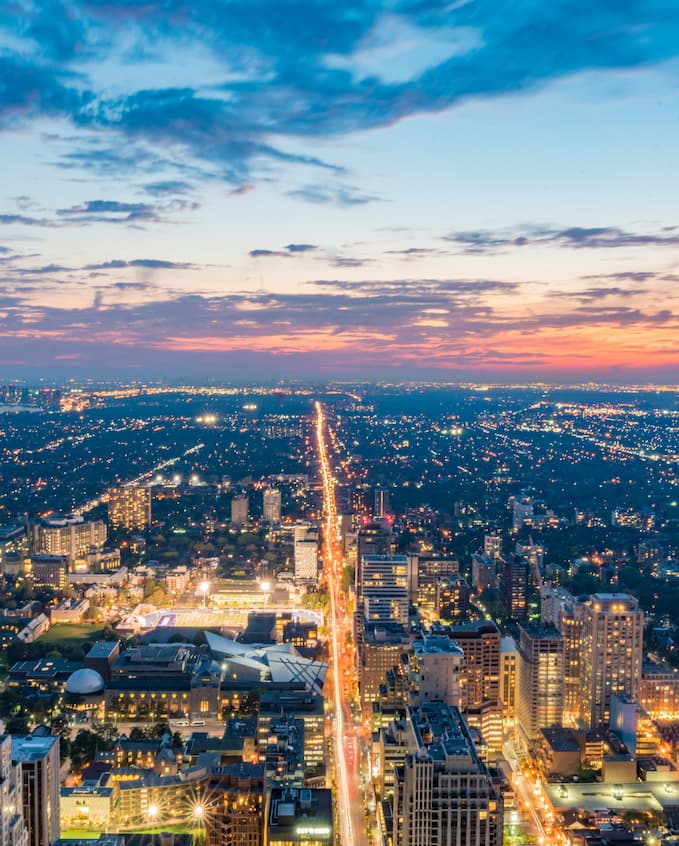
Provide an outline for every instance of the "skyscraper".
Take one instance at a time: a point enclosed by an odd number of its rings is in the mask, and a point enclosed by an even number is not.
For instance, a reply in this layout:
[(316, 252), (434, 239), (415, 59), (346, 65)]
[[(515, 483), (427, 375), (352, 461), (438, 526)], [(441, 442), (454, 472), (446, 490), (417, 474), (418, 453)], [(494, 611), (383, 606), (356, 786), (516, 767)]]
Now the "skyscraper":
[(377, 519), (385, 517), (390, 513), (390, 501), (389, 492), (386, 488), (376, 487), (374, 493), (374, 517)]
[(517, 697), (518, 724), (522, 740), (528, 749), (539, 739), (541, 728), (561, 726), (563, 717), (564, 641), (554, 627), (521, 625), (519, 629), (519, 650)]
[(318, 579), (318, 557), (319, 541), (318, 530), (309, 526), (299, 525), (294, 528), (294, 569), (296, 582), (316, 583)]
[(235, 526), (239, 526), (246, 522), (247, 522), (249, 514), (249, 499), (247, 494), (241, 494), (233, 496), (231, 503), (231, 523)]
[(582, 627), (581, 693), (581, 717), (592, 729), (608, 722), (610, 715), (610, 700), (612, 694), (625, 694), (638, 702), (642, 669), (643, 645), (643, 612), (639, 607), (637, 599), (626, 594), (610, 594), (596, 593), (584, 605)]
[(108, 492), (108, 521), (112, 528), (122, 528), (126, 530), (143, 530), (149, 525), (151, 518), (151, 492), (150, 487), (132, 486), (110, 488)]
[(529, 563), (525, 557), (511, 554), (506, 562), (504, 579), (505, 595), (505, 603), (507, 616), (515, 620), (522, 620), (527, 617), (528, 607)]
[(266, 488), (263, 492), (263, 519), (265, 522), (274, 523), (280, 522), (281, 516), (281, 491), (276, 488)]
[(12, 759), (16, 764), (20, 764), (22, 775), (23, 813), (28, 832), (28, 846), (50, 846), (60, 837), (59, 750), (59, 736), (38, 734), (39, 729), (35, 733), (23, 736), (12, 736)]
[[(28, 846), (28, 834), (23, 815), (23, 788), (21, 764), (12, 760), (12, 740), (10, 736), (5, 734), (0, 734), (0, 846)], [(0, 722), (0, 732), (5, 729)]]
[(207, 792), (211, 800), (205, 816), (205, 846), (221, 846), (238, 843), (244, 846), (258, 846), (262, 843), (264, 800), (264, 766), (258, 763), (243, 762), (238, 764), (217, 767), (212, 769)]
[(500, 696), (500, 660), (501, 636), (498, 628), (492, 621), (480, 621), (472, 623), (447, 627), (444, 632), (457, 643), (464, 653), (465, 659), (462, 677), (462, 709), (466, 720), (471, 726), (480, 730), (491, 752), (499, 752), (502, 748), (502, 704)]
[(501, 846), (503, 831), (503, 802), (486, 767), (479, 757), (465, 721), (458, 710), (440, 702), (430, 702), (408, 709), (408, 731), (412, 752), (406, 755), (404, 763), (395, 767), (394, 813), (394, 845), (401, 846)]

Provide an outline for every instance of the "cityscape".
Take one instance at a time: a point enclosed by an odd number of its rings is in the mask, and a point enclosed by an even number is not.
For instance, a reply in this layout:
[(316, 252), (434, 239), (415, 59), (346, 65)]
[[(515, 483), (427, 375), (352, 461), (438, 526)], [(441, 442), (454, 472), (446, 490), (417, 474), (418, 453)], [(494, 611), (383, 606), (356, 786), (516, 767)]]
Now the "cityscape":
[(521, 0), (0, 0), (0, 846), (679, 846), (679, 1)]
[(2, 453), (0, 718), (3, 722), (3, 835), (7, 844), (362, 844), (366, 846), (670, 843), (679, 841), (679, 389), (650, 386), (379, 383), (229, 387), (148, 385), (54, 388), (47, 403), (26, 403), (26, 394), (6, 385)]

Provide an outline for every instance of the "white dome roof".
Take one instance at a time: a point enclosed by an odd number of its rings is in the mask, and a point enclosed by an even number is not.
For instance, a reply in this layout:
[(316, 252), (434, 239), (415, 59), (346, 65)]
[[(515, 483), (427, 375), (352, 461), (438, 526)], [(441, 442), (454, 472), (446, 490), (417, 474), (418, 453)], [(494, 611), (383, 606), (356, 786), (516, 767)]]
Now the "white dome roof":
[(87, 668), (76, 670), (69, 678), (65, 687), (65, 692), (78, 695), (88, 695), (103, 692), (105, 687), (105, 683), (103, 678), (97, 671)]

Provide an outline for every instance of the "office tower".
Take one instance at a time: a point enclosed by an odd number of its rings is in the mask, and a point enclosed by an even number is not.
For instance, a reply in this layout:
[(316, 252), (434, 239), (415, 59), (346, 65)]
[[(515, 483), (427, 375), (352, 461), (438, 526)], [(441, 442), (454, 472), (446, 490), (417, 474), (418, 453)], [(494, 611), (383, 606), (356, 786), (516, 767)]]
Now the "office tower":
[(528, 610), (529, 561), (524, 557), (511, 554), (505, 564), (504, 578), (505, 600), (506, 613), (509, 618), (520, 621), (526, 619)]
[(241, 494), (233, 497), (231, 503), (231, 523), (235, 526), (239, 526), (248, 521), (249, 511), (249, 499), (247, 494)]
[(10, 736), (3, 733), (4, 727), (0, 722), (0, 846), (28, 846), (28, 834), (23, 815), (23, 785), (21, 764), (12, 760), (12, 740)]
[(265, 522), (274, 523), (280, 522), (281, 518), (281, 491), (276, 488), (268, 488), (263, 491), (263, 519)]
[(466, 721), (473, 727), (479, 729), (490, 751), (494, 753), (500, 752), (502, 748), (502, 704), (500, 696), (500, 660), (501, 638), (499, 628), (491, 621), (478, 621), (472, 623), (447, 627), (444, 632), (463, 650), (465, 658), (462, 680), (462, 708)]
[(358, 535), (358, 551), (357, 555), (359, 563), (365, 555), (388, 555), (390, 551), (392, 536), (392, 532), (391, 527), (388, 523), (380, 521), (367, 523), (359, 528)]
[(598, 593), (591, 596), (588, 602), (584, 603), (582, 628), (581, 689), (581, 717), (592, 729), (607, 724), (610, 714), (610, 699), (612, 694), (625, 694), (638, 702), (642, 669), (643, 645), (643, 613), (634, 597), (624, 594), (608, 594)]
[(364, 517), (368, 513), (367, 498), (367, 490), (365, 486), (356, 486), (350, 493), (349, 498), (351, 510), (359, 519)]
[(34, 555), (31, 559), (31, 571), (35, 585), (39, 587), (54, 587), (62, 590), (66, 585), (66, 576), (68, 569), (68, 557), (61, 555)]
[(484, 590), (497, 588), (497, 564), (495, 560), (486, 555), (475, 553), (472, 556), (472, 585), (477, 594), (481, 594)]
[(500, 531), (495, 531), (484, 535), (484, 555), (493, 561), (496, 561), (502, 557), (502, 535)]
[(522, 741), (528, 749), (532, 749), (540, 737), (540, 729), (545, 728), (562, 726), (563, 713), (564, 641), (555, 628), (544, 626), (522, 625), (519, 628), (519, 642), (518, 685), (517, 706), (518, 724)]
[(545, 625), (552, 625), (558, 630), (564, 641), (564, 722), (571, 722), (579, 717), (580, 712), (581, 682), (582, 628), (584, 604), (565, 590), (542, 585), (541, 590), (541, 622)]
[(12, 526), (0, 526), (0, 574), (17, 576), (22, 572), (25, 559), (28, 557), (29, 549), (27, 533), (25, 526), (10, 525)]
[(318, 580), (318, 561), (319, 539), (318, 530), (308, 525), (297, 525), (294, 529), (294, 564), (295, 582), (316, 584)]
[(431, 702), (408, 710), (408, 727), (412, 752), (406, 755), (404, 763), (395, 767), (394, 812), (394, 845), (401, 846), (501, 846), (503, 831), (503, 803), (488, 770), (479, 757), (467, 725), (459, 711), (441, 702)]
[(113, 487), (108, 490), (108, 522), (114, 529), (122, 528), (128, 531), (133, 530), (144, 530), (149, 524), (151, 520), (151, 491), (150, 487), (134, 486)]
[(260, 846), (262, 841), (264, 801), (264, 766), (258, 763), (244, 762), (212, 768), (208, 781), (207, 794), (210, 800), (204, 816), (205, 824), (205, 846), (225, 846), (229, 844), (243, 844), (243, 846)]
[(267, 810), (264, 846), (333, 846), (334, 836), (332, 793), (330, 789), (311, 789), (273, 788), (270, 793)]
[(378, 624), (366, 622), (361, 631), (361, 636), (357, 643), (358, 685), (362, 703), (366, 705), (378, 700), (380, 687), (385, 681), (387, 672), (400, 664), (410, 645), (410, 641), (407, 631), (402, 625), (395, 623), (386, 623)]
[(439, 581), (456, 578), (459, 574), (459, 562), (454, 559), (431, 559), (418, 557), (417, 566), (417, 591), (415, 603), (419, 609), (435, 613), (436, 611), (437, 592)]
[(28, 846), (51, 846), (60, 836), (59, 736), (49, 735), (41, 736), (38, 729), (33, 735), (12, 736), (12, 761), (22, 767), (23, 814), (28, 831)]
[(377, 519), (385, 517), (390, 514), (390, 502), (389, 491), (383, 488), (377, 487), (374, 492), (374, 517)]
[(305, 690), (292, 690), (264, 689), (260, 697), (259, 709), (257, 715), (257, 747), (260, 751), (260, 760), (264, 762), (264, 753), (271, 730), (272, 719), (284, 719), (289, 722), (302, 721), (303, 726), (305, 777), (308, 781), (323, 776), (325, 771), (326, 751), (324, 702), (322, 695), (310, 693)]
[(674, 721), (679, 719), (679, 674), (667, 665), (648, 662), (643, 664), (639, 700), (641, 705), (652, 718), (662, 721)]
[(470, 591), (467, 582), (460, 577), (441, 580), (437, 586), (436, 612), (439, 619), (462, 622), (467, 618), (469, 610), (469, 599)]
[(63, 555), (72, 560), (84, 555), (94, 548), (100, 548), (105, 545), (107, 534), (107, 529), (105, 521), (85, 521), (83, 517), (77, 514), (61, 515), (56, 515), (33, 522), (30, 527), (30, 534), (31, 546), (33, 554)]
[(363, 614), (366, 622), (396, 622), (406, 626), (408, 622), (409, 601), (408, 590), (408, 558), (403, 555), (366, 555), (360, 560), (357, 596), (357, 609), (359, 614)]
[(535, 584), (539, 585), (541, 581), (540, 575), (543, 569), (544, 557), (544, 547), (534, 542), (531, 536), (528, 544), (523, 544), (517, 541), (515, 545), (515, 554), (526, 557), (528, 560)]
[(502, 637), (501, 641), (500, 664), (500, 694), (503, 711), (503, 724), (508, 727), (513, 727), (516, 719), (516, 706), (518, 682), (518, 664), (519, 656), (516, 641), (511, 637)]
[(461, 648), (446, 636), (429, 634), (413, 643), (413, 652), (410, 663), (410, 673), (411, 689), (409, 699), (411, 704), (418, 705), (427, 701), (440, 700), (456, 708), (461, 708), (461, 679), (464, 663), (464, 654)]
[(407, 595), (409, 572), (409, 564), (407, 556), (403, 555), (371, 554), (364, 554), (359, 562), (357, 598), (359, 602), (364, 598), (366, 590), (372, 587), (376, 588), (385, 587), (398, 587), (404, 589)]
[(526, 524), (532, 525), (534, 514), (534, 504), (530, 497), (525, 496), (520, 498), (512, 498), (512, 528), (516, 531), (520, 529)]

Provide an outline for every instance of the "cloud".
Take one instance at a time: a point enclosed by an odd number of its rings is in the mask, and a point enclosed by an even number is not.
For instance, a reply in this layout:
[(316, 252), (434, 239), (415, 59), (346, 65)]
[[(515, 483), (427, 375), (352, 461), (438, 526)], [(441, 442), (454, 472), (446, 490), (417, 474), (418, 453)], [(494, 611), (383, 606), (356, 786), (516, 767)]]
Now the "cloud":
[(248, 252), (250, 257), (254, 258), (271, 257), (275, 257), (290, 258), (290, 253), (283, 251), (278, 251), (266, 249), (254, 249)]
[[(250, 185), (280, 162), (328, 170), (333, 164), (292, 150), (300, 139), (327, 138), (387, 126), (406, 117), (443, 111), (471, 99), (486, 99), (533, 90), (553, 81), (587, 71), (636, 69), (675, 58), (679, 52), (679, 7), (671, 0), (632, 0), (623, 4), (560, 0), (555, 5), (530, 0), (508, 14), (491, 2), (444, 3), (433, 0), (349, 0), (337, 4), (290, 0), (282, 14), (280, 0), (236, 0), (227, 4), (206, 0), (152, 2), (87, 0), (15, 0), (13, 11), (0, 19), (8, 46), (0, 61), (0, 124), (11, 125), (52, 116), (69, 121), (83, 136), (83, 147), (72, 160), (79, 166), (138, 173), (168, 159), (179, 173), (187, 166), (202, 168), (235, 187)], [(177, 54), (190, 60), (210, 60), (211, 78), (203, 85), (163, 86), (164, 78), (173, 79)], [(307, 201), (348, 205), (375, 200), (354, 191), (319, 189), (309, 185), (291, 193)], [(137, 70), (123, 75), (117, 85), (103, 83), (102, 67)], [(106, 151), (97, 148), (99, 137), (115, 138)], [(146, 88), (131, 83), (144, 79)]]
[(315, 245), (303, 243), (290, 243), (280, 250), (262, 249), (262, 248), (250, 250), (248, 254), (253, 258), (272, 257), (285, 258), (317, 251), (319, 248)]
[[(640, 365), (644, 349), (666, 352), (653, 356), (659, 367), (679, 366), (679, 351), (676, 347), (679, 319), (669, 308), (648, 309), (591, 302), (569, 307), (567, 299), (557, 308), (512, 307), (524, 301), (522, 285), (493, 279), (451, 279), (413, 278), (354, 281), (341, 279), (314, 280), (300, 294), (263, 291), (220, 294), (169, 292), (125, 280), (97, 289), (90, 305), (74, 308), (71, 296), (64, 296), (62, 305), (46, 305), (40, 289), (7, 290), (0, 316), (0, 348), (24, 355), (28, 340), (47, 356), (80, 353), (93, 371), (111, 355), (117, 366), (152, 370), (161, 355), (184, 368), (208, 362), (215, 368), (238, 361), (259, 367), (259, 372), (276, 373), (282, 358), (299, 373), (359, 373), (375, 375), (393, 369), (400, 374), (430, 367), (454, 374), (465, 368), (511, 373), (513, 368), (541, 367), (541, 372), (552, 372), (556, 363), (567, 369), (601, 367), (606, 355), (611, 367)], [(501, 296), (508, 305), (498, 306)]]
[(598, 301), (608, 297), (628, 298), (649, 293), (643, 288), (624, 288), (617, 286), (595, 286), (579, 291), (554, 291), (550, 292), (549, 296), (563, 299), (571, 299), (580, 301), (584, 303), (590, 303)]
[(458, 231), (443, 236), (443, 240), (460, 246), (463, 252), (473, 254), (497, 253), (512, 248), (520, 248), (530, 246), (552, 246), (575, 249), (610, 249), (636, 247), (673, 246), (679, 245), (679, 229), (674, 227), (664, 227), (661, 231), (654, 233), (642, 233), (632, 232), (619, 227), (571, 227), (560, 229), (536, 226), (519, 228), (510, 232), (481, 230), (477, 231)]
[(291, 253), (302, 253), (311, 252), (317, 250), (318, 248), (316, 245), (300, 243), (293, 243), (286, 245), (285, 249)]
[(289, 197), (315, 204), (327, 204), (342, 207), (360, 206), (373, 202), (381, 201), (379, 196), (363, 193), (357, 189), (348, 186), (338, 187), (309, 185), (286, 192)]
[(195, 268), (196, 265), (184, 262), (176, 262), (158, 259), (142, 259), (126, 260), (114, 259), (106, 262), (84, 265), (82, 270), (102, 270), (132, 268), (163, 269), (175, 269), (182, 270)]

